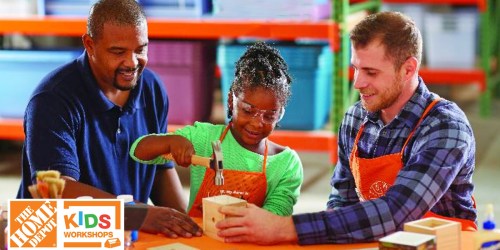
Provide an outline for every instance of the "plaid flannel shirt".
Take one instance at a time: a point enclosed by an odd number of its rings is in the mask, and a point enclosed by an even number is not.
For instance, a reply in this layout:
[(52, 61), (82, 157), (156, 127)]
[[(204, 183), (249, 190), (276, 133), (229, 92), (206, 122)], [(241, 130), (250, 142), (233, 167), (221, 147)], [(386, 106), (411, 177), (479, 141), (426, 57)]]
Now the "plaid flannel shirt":
[(339, 159), (331, 180), (332, 190), (327, 204), (328, 210), (323, 212), (294, 215), (293, 217), (300, 244), (349, 243), (356, 242), (373, 241), (403, 228), (404, 223), (421, 218), (429, 210), (443, 216), (454, 217), (476, 221), (476, 210), (473, 204), (472, 194), (473, 190), (472, 177), (475, 165), (475, 141), (472, 129), (465, 115), (455, 103), (443, 99), (429, 112), (408, 143), (403, 156), (403, 166), (393, 186), (381, 198), (360, 202), (355, 190), (355, 183), (349, 165), (349, 159), (357, 132), (363, 123), (365, 127), (358, 145), (360, 158), (371, 158), (400, 152), (405, 141), (426, 108), (437, 96), (429, 91), (420, 77), (416, 92), (395, 119), (385, 126), (377, 113), (370, 113), (364, 110), (359, 102), (348, 110), (339, 129)]

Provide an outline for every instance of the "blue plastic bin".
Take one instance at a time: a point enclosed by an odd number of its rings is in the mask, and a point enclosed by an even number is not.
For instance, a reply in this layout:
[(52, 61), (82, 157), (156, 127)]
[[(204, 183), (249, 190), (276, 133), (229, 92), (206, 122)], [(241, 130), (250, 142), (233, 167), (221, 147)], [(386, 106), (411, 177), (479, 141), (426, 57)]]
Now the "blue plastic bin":
[(43, 8), (46, 15), (69, 16), (86, 16), (89, 14), (90, 8), (97, 0), (39, 0), (39, 6)]
[(168, 17), (185, 18), (202, 17), (203, 15), (211, 13), (212, 9), (212, 0), (141, 0), (140, 2), (145, 12), (147, 17)]
[(9, 50), (0, 50), (0, 76), (2, 76), (2, 83), (0, 83), (0, 117), (7, 118), (22, 118), (24, 114), (25, 108), (33, 91), (44, 76), (58, 67), (74, 59), (83, 52), (79, 50), (63, 51), (31, 51)]
[[(279, 45), (274, 47), (278, 49), (285, 60), (288, 64), (293, 80), (292, 85), (292, 95), (286, 108), (285, 116), (279, 123), (281, 129), (302, 130), (313, 130), (322, 128), (328, 122), (331, 104), (331, 95), (332, 69), (333, 55), (327, 45)], [(222, 72), (221, 87), (224, 106), (227, 109), (227, 94), (234, 78), (235, 64), (244, 52), (247, 46), (239, 44), (237, 45), (219, 45), (217, 55), (217, 62)]]

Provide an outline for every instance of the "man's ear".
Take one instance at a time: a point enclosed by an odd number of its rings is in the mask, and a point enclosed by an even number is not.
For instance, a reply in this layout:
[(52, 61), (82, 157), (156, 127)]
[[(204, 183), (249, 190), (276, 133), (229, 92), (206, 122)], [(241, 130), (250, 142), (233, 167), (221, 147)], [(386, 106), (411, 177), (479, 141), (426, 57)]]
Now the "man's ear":
[(89, 56), (90, 58), (90, 55), (94, 54), (94, 41), (88, 34), (84, 34), (82, 37), (82, 41), (83, 45)]
[(403, 71), (404, 78), (405, 80), (409, 80), (414, 78), (415, 74), (418, 74), (418, 61), (416, 57), (409, 57), (403, 64), (401, 68)]

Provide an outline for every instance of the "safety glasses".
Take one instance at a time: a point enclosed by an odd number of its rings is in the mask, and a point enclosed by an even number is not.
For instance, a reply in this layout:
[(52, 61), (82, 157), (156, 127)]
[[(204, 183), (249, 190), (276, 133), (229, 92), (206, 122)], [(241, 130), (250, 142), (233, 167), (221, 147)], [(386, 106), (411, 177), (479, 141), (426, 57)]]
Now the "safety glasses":
[(237, 115), (249, 119), (253, 119), (259, 117), (261, 121), (265, 124), (274, 124), (278, 122), (284, 117), (285, 110), (282, 106), (280, 110), (263, 110), (256, 108), (252, 105), (243, 101), (237, 97), (233, 93), (233, 107), (237, 107), (232, 111)]

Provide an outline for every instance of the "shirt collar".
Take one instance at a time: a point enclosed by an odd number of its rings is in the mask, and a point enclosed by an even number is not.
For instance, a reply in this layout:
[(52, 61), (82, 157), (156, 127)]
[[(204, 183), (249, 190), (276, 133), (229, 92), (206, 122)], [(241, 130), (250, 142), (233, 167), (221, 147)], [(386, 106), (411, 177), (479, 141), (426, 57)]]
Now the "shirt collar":
[[(78, 68), (82, 76), (85, 87), (90, 93), (90, 97), (93, 101), (89, 103), (94, 109), (100, 112), (105, 112), (110, 110), (114, 108), (120, 108), (109, 100), (104, 94), (99, 87), (95, 78), (90, 68), (89, 59), (85, 50), (82, 55), (79, 56), (77, 60)], [(143, 108), (145, 105), (145, 101), (140, 98), (142, 92), (143, 84), (142, 83), (143, 79), (142, 75), (139, 77), (137, 86), (130, 92), (129, 98), (126, 104), (124, 105), (123, 110), (130, 110), (130, 112), (134, 112), (137, 109)]]

